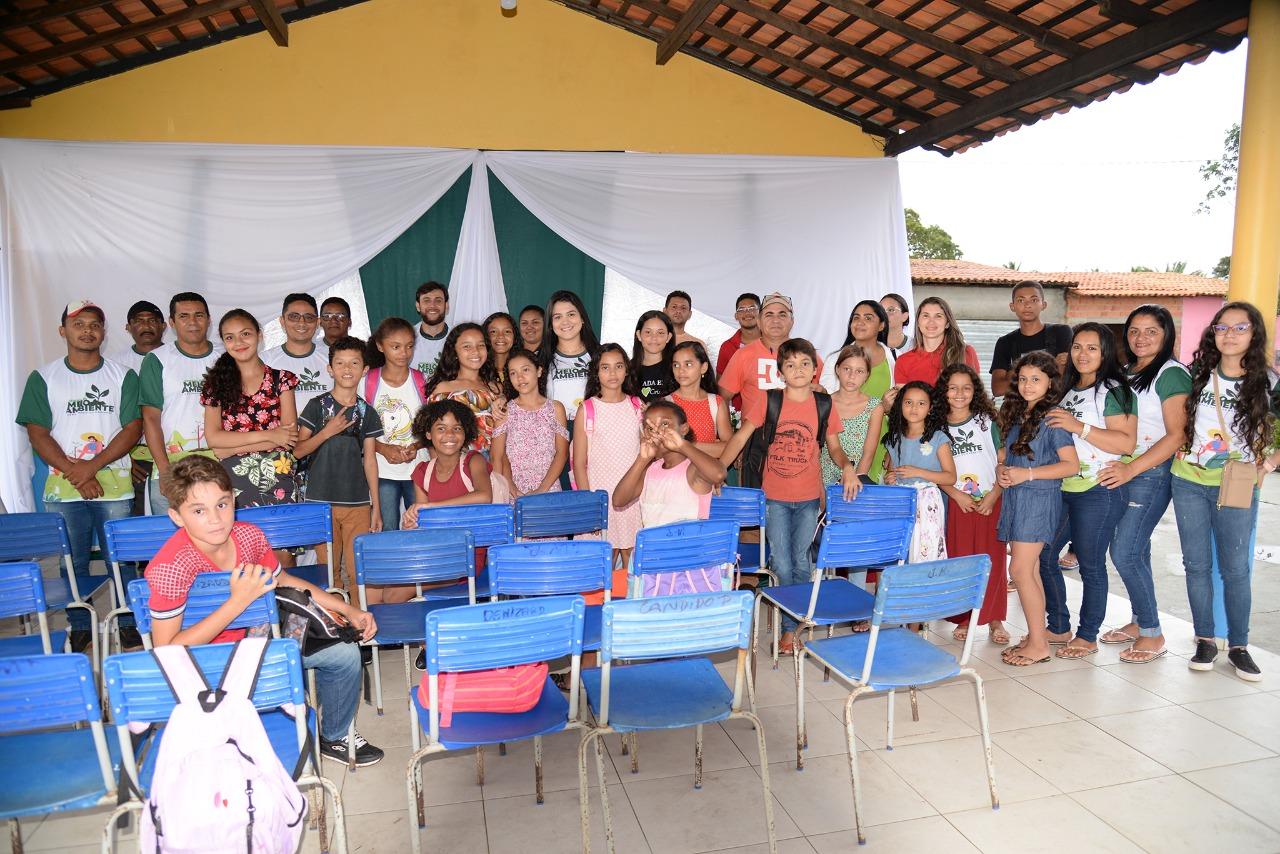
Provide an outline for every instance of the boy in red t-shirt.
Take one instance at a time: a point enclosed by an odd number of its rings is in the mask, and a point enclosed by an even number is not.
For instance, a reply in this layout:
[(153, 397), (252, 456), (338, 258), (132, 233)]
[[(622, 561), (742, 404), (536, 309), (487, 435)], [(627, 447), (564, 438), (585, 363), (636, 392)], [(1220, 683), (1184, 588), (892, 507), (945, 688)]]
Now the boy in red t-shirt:
[[(859, 483), (853, 464), (849, 461), (838, 440), (843, 426), (834, 409), (828, 417), (824, 436), (819, 436), (817, 397), (810, 387), (819, 361), (813, 345), (805, 339), (791, 339), (782, 343), (777, 350), (777, 365), (785, 385), (774, 437), (766, 456), (761, 484), (766, 496), (767, 520), (774, 569), (782, 585), (809, 582), (813, 568), (809, 555), (823, 495), (820, 455), (824, 443), (833, 461), (841, 467), (845, 499), (855, 496)], [(722, 451), (721, 462), (730, 463), (742, 452), (754, 431), (764, 425), (767, 415), (767, 395), (763, 394), (753, 402), (748, 402), (740, 428)], [(780, 651), (790, 653), (794, 642), (795, 621), (784, 615)]]
[[(148, 605), (151, 616), (153, 645), (194, 645), (237, 641), (247, 630), (226, 628), (257, 597), (279, 585), (309, 591), (315, 603), (348, 620), (368, 640), (376, 634), (374, 616), (282, 570), (262, 531), (251, 524), (234, 521), (235, 501), (229, 476), (219, 461), (192, 455), (173, 464), (162, 479), (161, 488), (169, 504), (169, 517), (180, 527), (151, 560), (144, 573), (152, 591)], [(339, 642), (303, 658), (303, 667), (314, 670), (321, 714), (320, 753), (330, 758), (348, 764), (347, 731), (356, 714), (360, 694), (362, 665), (358, 645)], [(231, 570), (229, 599), (211, 614), (192, 626), (182, 626), (188, 593), (197, 573)], [(355, 734), (356, 765), (372, 765), (382, 758), (383, 752)]]

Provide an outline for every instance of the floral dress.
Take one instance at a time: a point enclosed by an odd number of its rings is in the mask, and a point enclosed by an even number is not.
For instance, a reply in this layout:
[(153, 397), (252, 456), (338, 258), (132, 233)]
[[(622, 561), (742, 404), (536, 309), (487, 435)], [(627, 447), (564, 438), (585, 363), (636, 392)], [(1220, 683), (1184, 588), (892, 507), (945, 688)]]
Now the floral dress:
[[(221, 461), (231, 478), (237, 508), (298, 502), (302, 500), (300, 479), (297, 462), (292, 452), (286, 449), (275, 449), (234, 455)], [(273, 429), (281, 425), (281, 392), (297, 387), (299, 377), (288, 371), (265, 367), (262, 383), (253, 395), (242, 395), (234, 405), (221, 407), (221, 426), (224, 431), (246, 433)], [(210, 396), (207, 384), (199, 397), (203, 406), (217, 406)]]
[[(548, 398), (541, 408), (529, 412), (513, 402), (508, 407), (506, 420), (494, 429), (494, 436), (506, 434), (507, 438), (507, 454), (515, 487), (523, 494), (530, 494), (537, 490), (546, 476), (555, 457), (557, 436), (568, 442), (571, 438), (566, 428), (557, 422), (555, 415), (555, 401)], [(559, 481), (554, 481), (548, 491), (561, 491)]]
[(473, 411), (477, 422), (477, 438), (469, 449), (482, 452), (488, 460), (496, 423), (498, 419), (494, 406), (502, 400), (501, 396), (490, 392), (471, 388), (461, 388), (448, 392), (436, 392), (429, 396), (427, 403), (450, 399), (458, 401)]
[[(881, 404), (881, 397), (870, 397), (862, 411), (852, 419), (842, 419), (842, 430), (839, 436), (839, 442), (848, 459), (856, 467), (861, 460), (869, 428), (870, 419), (874, 409)], [(825, 446), (821, 450), (820, 463), (824, 485), (841, 483), (843, 474), (840, 468), (836, 466)]]

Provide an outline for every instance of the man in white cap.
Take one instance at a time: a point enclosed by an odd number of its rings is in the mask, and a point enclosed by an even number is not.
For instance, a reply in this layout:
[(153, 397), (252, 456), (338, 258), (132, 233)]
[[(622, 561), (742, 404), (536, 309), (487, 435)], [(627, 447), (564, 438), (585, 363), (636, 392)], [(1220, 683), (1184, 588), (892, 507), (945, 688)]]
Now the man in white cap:
[[(791, 299), (775, 291), (764, 296), (761, 302), (759, 325), (760, 337), (742, 346), (731, 358), (719, 380), (720, 393), (728, 399), (741, 393), (743, 411), (750, 410), (758, 400), (763, 399), (767, 390), (784, 388), (785, 384), (778, 369), (777, 348), (790, 337), (794, 323), (794, 311)], [(823, 361), (818, 358), (813, 383), (821, 374)]]

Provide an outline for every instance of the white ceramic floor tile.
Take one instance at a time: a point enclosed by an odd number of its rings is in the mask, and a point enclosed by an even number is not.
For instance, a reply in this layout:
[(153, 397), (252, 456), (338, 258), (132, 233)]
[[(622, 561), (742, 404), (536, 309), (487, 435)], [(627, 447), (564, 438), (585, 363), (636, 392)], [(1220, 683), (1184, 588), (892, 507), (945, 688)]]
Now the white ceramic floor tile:
[[(486, 810), (482, 801), (442, 805), (427, 810), (425, 829), (412, 828), (420, 835), (421, 850), (427, 852), (486, 852), (488, 848), (486, 834)], [(410, 821), (406, 811), (398, 810), (390, 812), (376, 812), (347, 816), (348, 843), (351, 854), (405, 854), (410, 851)]]
[(1186, 708), (1205, 718), (1264, 746), (1273, 751), (1280, 752), (1280, 694), (1261, 693), (1251, 695), (1185, 704)]
[(1065, 795), (1008, 805), (997, 811), (981, 809), (948, 815), (947, 819), (975, 846), (985, 854), (1061, 854), (1065, 845), (1072, 850), (1094, 854), (1141, 854), (1142, 849), (1069, 797)]
[(1086, 721), (1075, 721), (1066, 723), (1000, 733), (993, 737), (996, 744), (1062, 791), (1071, 792), (1170, 774), (1168, 769)]
[[(77, 846), (100, 844), (106, 819), (112, 808), (102, 807), (97, 809), (64, 814), (56, 814), (46, 817), (43, 821), (23, 823), (23, 843), (25, 851), (58, 851)], [(135, 847), (137, 824), (135, 819), (128, 830), (118, 835), (116, 839)], [(9, 849), (9, 832), (6, 821), (3, 833), (5, 850)]]
[[(935, 854), (940, 851), (949, 854), (977, 854), (978, 850), (946, 819), (938, 816), (931, 816), (922, 818), (863, 828), (868, 847), (875, 846), (876, 850), (895, 852), (899, 854)], [(809, 840), (818, 854), (846, 854), (859, 849), (855, 832), (851, 830), (810, 837)]]
[[(533, 798), (536, 789), (533, 741), (527, 740), (507, 745), (507, 756), (500, 756), (496, 747), (485, 748), (485, 779), (482, 795), (486, 800), (524, 795)], [(577, 758), (577, 749), (582, 734), (577, 730), (570, 730), (543, 738), (543, 764), (544, 792), (570, 789), (576, 791), (579, 785)], [(618, 776), (612, 762), (606, 757), (604, 765), (607, 783), (612, 784), (618, 783)], [(594, 758), (589, 753), (587, 760), (589, 779), (592, 785), (598, 785)]]
[[(925, 692), (918, 692), (919, 721), (912, 720), (909, 691), (896, 692), (894, 706), (894, 746), (900, 746), (975, 735), (977, 730), (946, 709)], [(855, 729), (858, 740), (868, 747), (877, 750), (886, 747), (887, 693), (860, 697), (853, 705)], [(843, 721), (843, 703), (829, 701), (824, 704), (838, 721)]]
[[(989, 723), (992, 732), (997, 732), (1066, 722), (1077, 718), (1071, 713), (1027, 687), (1020, 680), (1006, 679), (983, 683), (987, 702)], [(973, 686), (961, 683), (927, 689), (925, 693), (976, 731), (978, 726), (978, 716)]]
[[(581, 851), (579, 798), (577, 790), (548, 792), (543, 806), (535, 805), (533, 798), (523, 797), (485, 801), (485, 821), (488, 831), (488, 851), (493, 854), (571, 854)], [(617, 852), (642, 852), (651, 851), (622, 786), (609, 786), (611, 820)], [(591, 791), (592, 851), (605, 851), (604, 823), (598, 788), (593, 785)]]
[[(638, 773), (631, 774), (632, 755), (622, 755), (620, 737), (611, 735), (605, 737), (605, 744), (614, 765), (626, 781), (658, 778), (692, 774), (695, 760), (695, 729), (687, 729), (644, 732), (639, 734)], [(704, 726), (703, 747), (703, 772), (748, 766), (748, 760), (719, 723)], [(750, 746), (754, 752), (756, 742), (752, 740)]]
[[(346, 772), (341, 779), (341, 790), (344, 808), (348, 815), (396, 810), (407, 807), (407, 792), (405, 786), (405, 775), (411, 750), (407, 747), (387, 748), (385, 758), (378, 764), (357, 769), (355, 773)], [(483, 791), (476, 781), (473, 751), (433, 755), (422, 764), (424, 802), (429, 810), (436, 805), (482, 800)], [(326, 762), (325, 773), (332, 774), (336, 763)]]
[(1035, 674), (1019, 679), (1023, 684), (1075, 715), (1084, 718), (1118, 714), (1169, 705), (1169, 701), (1107, 672), (1100, 667), (1067, 672)]
[(1093, 719), (1094, 724), (1127, 744), (1175, 771), (1184, 772), (1272, 757), (1275, 753), (1181, 707), (1172, 706)]
[(1103, 667), (1105, 671), (1164, 698), (1170, 702), (1182, 704), (1257, 693), (1259, 689), (1233, 676), (1215, 672), (1193, 672), (1188, 669), (1185, 659), (1170, 654), (1142, 665), (1119, 663)]
[[(852, 829), (854, 825), (852, 788), (847, 756), (826, 756), (807, 762), (804, 771), (797, 771), (790, 764), (782, 763), (771, 766), (771, 784), (776, 797), (806, 836)], [(900, 777), (873, 752), (858, 751), (861, 784), (862, 820), (865, 827), (933, 815), (937, 812)]]
[[(701, 790), (692, 789), (692, 775), (644, 781), (624, 781), (623, 787), (643, 830), (645, 839), (655, 854), (675, 854), (746, 846), (767, 842), (767, 835), (760, 776), (751, 767), (706, 773)], [(802, 835), (793, 820), (774, 798), (776, 839), (792, 838)]]
[[(940, 813), (960, 812), (990, 805), (983, 747), (979, 736), (901, 747), (876, 754)], [(1046, 797), (1059, 794), (1059, 790), (998, 747), (993, 747), (993, 757), (999, 802), (1003, 804)]]
[(1218, 797), (1276, 830), (1280, 830), (1280, 757), (1220, 767), (1187, 773), (1185, 777)]
[[(811, 843), (804, 837), (795, 837), (797, 838), (777, 840), (777, 854), (815, 854), (815, 850)], [(767, 843), (762, 843), (743, 847), (728, 849), (720, 849), (714, 854), (769, 854), (770, 849)]]
[[(844, 755), (846, 751), (844, 727), (822, 703), (810, 699), (806, 704), (806, 721), (809, 745), (804, 754), (806, 758), (829, 755)], [(760, 708), (758, 712), (766, 733), (766, 751), (770, 763), (787, 761), (794, 764), (796, 740), (796, 717), (794, 705)], [(749, 721), (738, 719), (725, 721), (721, 724), (747, 761), (753, 766), (760, 764), (756, 733)], [(641, 763), (645, 759), (642, 744)]]
[(1208, 851), (1228, 851), (1234, 854), (1269, 854), (1280, 849), (1280, 833), (1262, 824), (1183, 778), (1174, 776), (1136, 782), (1076, 793), (1073, 797), (1087, 809), (1145, 849), (1163, 854), (1201, 854)]

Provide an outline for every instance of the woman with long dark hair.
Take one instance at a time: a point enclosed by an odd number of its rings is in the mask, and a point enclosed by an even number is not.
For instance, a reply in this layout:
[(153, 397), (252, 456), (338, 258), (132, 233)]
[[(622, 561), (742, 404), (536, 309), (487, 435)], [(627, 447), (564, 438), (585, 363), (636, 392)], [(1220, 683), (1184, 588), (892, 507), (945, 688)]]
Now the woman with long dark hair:
[[(1126, 509), (1127, 494), (1124, 488), (1109, 489), (1098, 482), (1103, 466), (1135, 451), (1137, 428), (1137, 402), (1120, 361), (1114, 334), (1102, 324), (1087, 321), (1074, 327), (1061, 402), (1048, 416), (1049, 424), (1071, 433), (1079, 462), (1078, 473), (1062, 480), (1063, 516), (1056, 541), (1041, 553), (1040, 570), (1045, 592), (1050, 644), (1065, 644), (1057, 653), (1059, 658), (1078, 659), (1097, 653), (1097, 637), (1106, 609), (1108, 583), (1106, 556), (1117, 526)], [(1072, 635), (1064, 580), (1056, 558), (1070, 541), (1079, 560), (1084, 590), (1076, 634)]]
[[(573, 424), (579, 407), (586, 396), (586, 388), (591, 362), (598, 353), (600, 345), (582, 300), (575, 292), (560, 289), (549, 297), (545, 314), (544, 337), (538, 354), (547, 379), (547, 396), (561, 403), (567, 415), (569, 433), (574, 434)], [(569, 464), (560, 477), (562, 489), (570, 489)]]
[(670, 317), (661, 311), (651, 310), (642, 314), (637, 321), (632, 345), (631, 362), (631, 382), (638, 390), (638, 395), (645, 401), (657, 400), (670, 394), (677, 387), (672, 372), (672, 358), (675, 346), (675, 329)]
[(1215, 551), (1222, 583), (1227, 624), (1228, 658), (1237, 676), (1247, 681), (1260, 681), (1262, 673), (1247, 650), (1251, 604), (1252, 539), (1256, 529), (1259, 492), (1255, 485), (1249, 508), (1219, 506), (1219, 489), (1228, 460), (1255, 464), (1262, 471), (1274, 471), (1280, 455), (1272, 450), (1279, 405), (1263, 316), (1252, 304), (1236, 301), (1222, 306), (1203, 333), (1191, 366), (1191, 388), (1185, 403), (1184, 447), (1172, 467), (1172, 493), (1196, 638), (1196, 653), (1189, 661), (1190, 670), (1211, 671), (1218, 652), (1215, 642), (1212, 573)]
[(945, 366), (961, 363), (967, 364), (976, 371), (980, 371), (977, 355), (973, 347), (967, 344), (948, 303), (940, 297), (926, 297), (919, 305), (916, 311), (914, 345), (912, 349), (901, 354), (894, 365), (894, 381), (896, 385), (904, 385), (914, 380), (920, 380), (934, 385)]
[(517, 341), (516, 322), (507, 312), (494, 312), (484, 319), (482, 324), (488, 348), (492, 356), (495, 368), (500, 382), (504, 381), (506, 362), (509, 354), (515, 346)]
[(835, 357), (846, 347), (856, 344), (864, 351), (870, 364), (870, 373), (861, 390), (870, 397), (882, 398), (893, 384), (894, 356), (887, 343), (890, 327), (888, 315), (882, 305), (874, 300), (862, 300), (855, 305), (850, 314), (847, 326), (847, 334), (840, 348), (828, 355), (824, 361), (824, 371), (820, 379), (820, 385), (830, 393), (840, 387), (834, 368)]
[(1146, 304), (1134, 309), (1124, 322), (1124, 366), (1137, 399), (1137, 442), (1133, 453), (1105, 463), (1097, 479), (1102, 487), (1127, 491), (1124, 514), (1117, 525), (1110, 549), (1111, 558), (1125, 586), (1133, 610), (1130, 623), (1099, 635), (1100, 642), (1132, 645), (1118, 656), (1125, 663), (1149, 663), (1167, 652), (1160, 623), (1151, 564), (1151, 538), (1171, 499), (1171, 458), (1184, 442), (1185, 404), (1192, 385), (1188, 370), (1172, 356), (1177, 332), (1170, 311), (1161, 305)]
[(733, 432), (727, 401), (719, 395), (715, 369), (703, 344), (696, 340), (688, 340), (674, 347), (671, 365), (676, 386), (668, 399), (681, 409), (688, 424), (703, 451), (718, 456)]
[(468, 407), (475, 416), (477, 427), (470, 449), (479, 451), (487, 455), (491, 445), (493, 429), (505, 414), (505, 400), (492, 355), (487, 346), (483, 327), (474, 323), (461, 323), (452, 328), (445, 340), (436, 370), (428, 381), (425, 390), (426, 401), (455, 400)]
[(413, 326), (403, 318), (392, 316), (382, 320), (372, 333), (366, 347), (366, 359), (369, 369), (365, 377), (362, 395), (379, 415), (384, 433), (375, 443), (378, 471), (378, 492), (383, 531), (399, 530), (401, 507), (409, 507), (414, 501), (412, 473), (417, 463), (427, 458), (427, 452), (413, 436), (412, 428), (414, 417), (425, 400), (426, 377), (411, 365), (417, 334)]
[(206, 372), (200, 399), (205, 409), (205, 434), (209, 445), (231, 476), (237, 508), (301, 501), (300, 479), (292, 450), (298, 439), (296, 404), (293, 391), (299, 380), (295, 374), (264, 365), (258, 352), (262, 329), (256, 319), (244, 309), (231, 309), (219, 321), (219, 335), (226, 350)]

